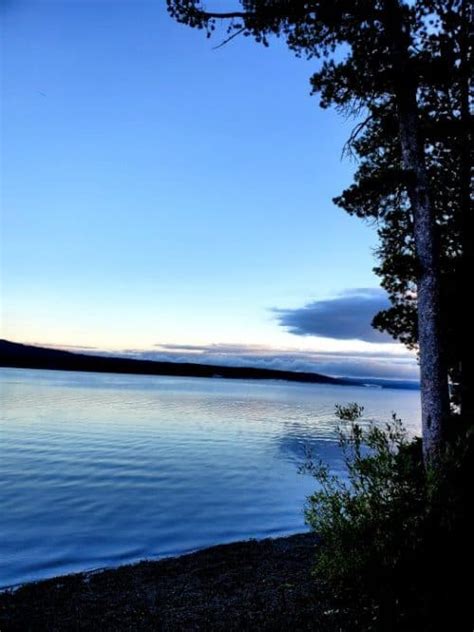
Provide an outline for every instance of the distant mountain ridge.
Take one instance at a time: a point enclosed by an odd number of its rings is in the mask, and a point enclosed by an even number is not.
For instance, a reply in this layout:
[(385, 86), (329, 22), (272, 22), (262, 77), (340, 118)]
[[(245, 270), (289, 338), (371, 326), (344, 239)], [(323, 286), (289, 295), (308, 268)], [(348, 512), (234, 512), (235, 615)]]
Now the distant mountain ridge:
[(217, 377), (240, 379), (279, 379), (293, 381), (335, 384), (349, 384), (347, 380), (327, 376), (315, 373), (308, 373), (249, 367), (232, 367), (206, 364), (156, 361), (86, 354), (22, 344), (0, 339), (0, 365), (15, 368), (31, 368), (76, 371), (160, 375), (198, 377)]
[(23, 344), (0, 339), (0, 366), (4, 367), (109, 373), (209, 378), (214, 377), (237, 379), (281, 380), (306, 383), (319, 383), (339, 385), (367, 385), (397, 388), (411, 388), (408, 382), (377, 379), (336, 378), (312, 372), (300, 372), (251, 367), (234, 367), (219, 365), (192, 363), (156, 361), (87, 354)]

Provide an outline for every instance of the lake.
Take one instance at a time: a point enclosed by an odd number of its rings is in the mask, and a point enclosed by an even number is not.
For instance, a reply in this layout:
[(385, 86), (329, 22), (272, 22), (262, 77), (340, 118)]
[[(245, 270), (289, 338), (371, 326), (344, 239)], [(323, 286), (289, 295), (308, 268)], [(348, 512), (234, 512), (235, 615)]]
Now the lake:
[(307, 447), (330, 463), (332, 470), (343, 476), (341, 457), (336, 441), (334, 404), (355, 401), (365, 406), (366, 420), (386, 421), (395, 410), (412, 433), (419, 433), (419, 395), (417, 391), (265, 381), (161, 377), (13, 369), (0, 369), (3, 402), (0, 443), (0, 560), (0, 587), (68, 573), (123, 564), (146, 558), (160, 558), (234, 540), (291, 534), (305, 529), (303, 511), (305, 497), (316, 487), (312, 478), (297, 473)]

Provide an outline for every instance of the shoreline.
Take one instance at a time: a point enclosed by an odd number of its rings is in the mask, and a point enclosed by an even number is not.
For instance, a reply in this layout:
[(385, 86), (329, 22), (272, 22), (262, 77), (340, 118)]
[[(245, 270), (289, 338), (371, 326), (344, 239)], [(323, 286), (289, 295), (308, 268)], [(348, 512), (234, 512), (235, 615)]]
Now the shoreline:
[(315, 622), (325, 619), (317, 598), (315, 582), (311, 575), (317, 541), (315, 533), (303, 533), (272, 539), (242, 541), (215, 546), (190, 553), (154, 561), (145, 561), (109, 569), (88, 571), (29, 583), (0, 592), (0, 630), (5, 631), (128, 630), (254, 630), (314, 629)]

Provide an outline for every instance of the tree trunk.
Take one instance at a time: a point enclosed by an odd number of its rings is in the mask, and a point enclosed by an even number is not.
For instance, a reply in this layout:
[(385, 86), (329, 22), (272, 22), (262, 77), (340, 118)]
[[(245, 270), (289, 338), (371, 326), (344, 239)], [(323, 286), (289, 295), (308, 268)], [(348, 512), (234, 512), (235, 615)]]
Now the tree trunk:
[(445, 425), (449, 414), (449, 400), (447, 368), (443, 358), (439, 262), (434, 214), (430, 200), (426, 170), (418, 133), (418, 118), (415, 109), (405, 109), (404, 97), (399, 98), (399, 122), (403, 164), (408, 177), (409, 196), (414, 217), (414, 233), (418, 273), (417, 286), (418, 336), (420, 363), (423, 449), (426, 461), (431, 461), (440, 453), (446, 433)]
[(397, 104), (402, 158), (407, 181), (407, 188), (414, 219), (414, 236), (418, 271), (417, 286), (418, 320), (418, 337), (420, 361), (423, 450), (425, 463), (433, 463), (442, 449), (445, 433), (445, 427), (449, 412), (449, 398), (447, 368), (443, 358), (441, 316), (439, 257), (436, 234), (436, 224), (434, 210), (430, 200), (428, 178), (424, 156), (424, 149), (420, 133), (417, 98), (417, 82), (410, 65), (409, 50), (409, 35), (406, 31), (399, 0), (384, 0), (384, 27), (391, 56), (394, 90)]
[(470, 37), (472, 30), (472, 10), (469, 2), (464, 0), (461, 10), (462, 29), (460, 41), (461, 55), (460, 78), (460, 94), (461, 132), (459, 157), (461, 182), (460, 190), (462, 248), (461, 274), (458, 291), (461, 298), (460, 302), (461, 310), (461, 336), (460, 397), (461, 413), (465, 420), (472, 423), (474, 419), (474, 358), (471, 340), (472, 336), (472, 312), (471, 303), (472, 297), (467, 290), (472, 281), (472, 272), (474, 268), (474, 226), (473, 211), (471, 203), (471, 177), (472, 167), (470, 95), (471, 71), (470, 46)]

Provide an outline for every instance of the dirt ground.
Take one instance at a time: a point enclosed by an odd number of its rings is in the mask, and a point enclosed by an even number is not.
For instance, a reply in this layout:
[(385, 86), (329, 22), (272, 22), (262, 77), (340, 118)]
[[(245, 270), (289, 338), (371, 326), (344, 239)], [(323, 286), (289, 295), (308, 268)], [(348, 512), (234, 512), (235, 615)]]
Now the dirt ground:
[(0, 630), (28, 632), (89, 630), (96, 631), (138, 631), (161, 630), (165, 631), (198, 630), (326, 630), (325, 617), (311, 573), (315, 552), (316, 540), (314, 534), (301, 534), (285, 538), (243, 542), (214, 547), (184, 556), (158, 561), (141, 563), (98, 572), (72, 575), (26, 585), (16, 590), (0, 594)]

